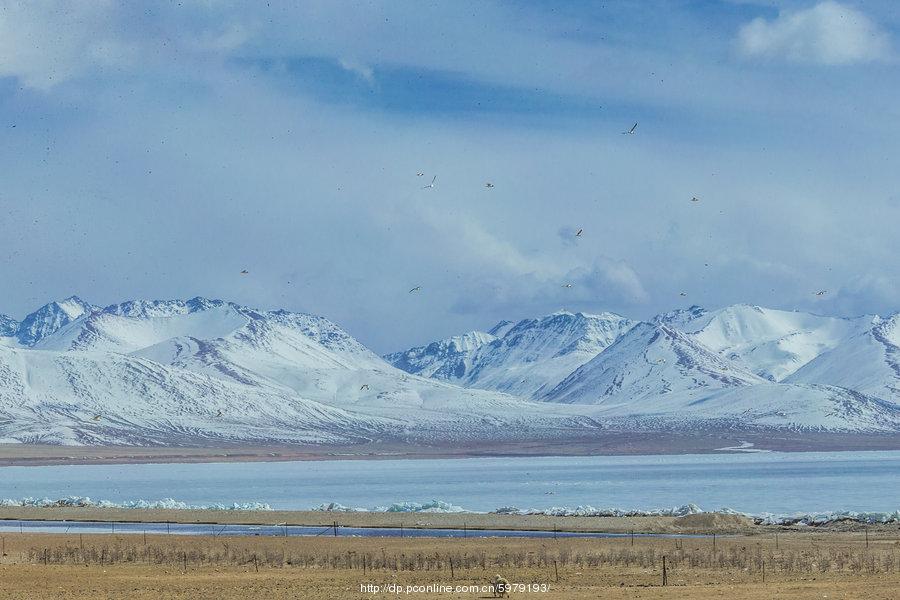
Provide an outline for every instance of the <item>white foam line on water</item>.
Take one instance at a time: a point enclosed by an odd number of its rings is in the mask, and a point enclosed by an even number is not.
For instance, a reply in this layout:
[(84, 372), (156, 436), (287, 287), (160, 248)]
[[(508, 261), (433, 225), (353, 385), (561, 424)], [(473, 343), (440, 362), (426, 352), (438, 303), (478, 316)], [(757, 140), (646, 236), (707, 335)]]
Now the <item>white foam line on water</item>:
[[(488, 513), (478, 513), (439, 499), (426, 502), (401, 502), (371, 508), (346, 506), (335, 502), (320, 505), (311, 509), (315, 511), (341, 513), (368, 512), (397, 513), (536, 515), (563, 517), (649, 517), (656, 516), (679, 517), (708, 512), (738, 515), (748, 517), (758, 524), (771, 525), (820, 525), (841, 521), (847, 521), (871, 524), (886, 523), (900, 523), (900, 510), (885, 512), (845, 511), (798, 512), (786, 514), (741, 512), (729, 508), (707, 511), (692, 503), (676, 507), (647, 510), (608, 508), (599, 508), (588, 505), (581, 505), (574, 507), (560, 506), (541, 509), (531, 508), (523, 509), (512, 506), (501, 507)], [(139, 509), (254, 511), (275, 511), (269, 504), (260, 502), (191, 504), (172, 499), (123, 501), (118, 503), (105, 500), (93, 500), (89, 497), (72, 496), (53, 500), (49, 498), (0, 499), (0, 507), (32, 507), (41, 508), (64, 507)]]

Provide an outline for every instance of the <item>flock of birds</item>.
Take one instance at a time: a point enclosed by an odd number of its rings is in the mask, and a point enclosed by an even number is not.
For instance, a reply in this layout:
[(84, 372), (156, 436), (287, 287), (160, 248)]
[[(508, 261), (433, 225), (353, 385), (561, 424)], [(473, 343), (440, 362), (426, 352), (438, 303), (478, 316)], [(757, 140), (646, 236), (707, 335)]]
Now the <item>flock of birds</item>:
[[(638, 127), (638, 122), (635, 122), (630, 129), (620, 132), (624, 135), (635, 135)], [(434, 189), (436, 186), (437, 175), (434, 175), (430, 183), (422, 187), (422, 189)], [(418, 285), (408, 290), (408, 294), (418, 293), (422, 291), (422, 286)], [(575, 238), (581, 238), (584, 232), (584, 228), (579, 228), (574, 235)], [(561, 285), (562, 288), (570, 289), (574, 287), (574, 283), (566, 282)], [(496, 185), (488, 180), (485, 184), (485, 188), (489, 189), (493, 189)], [(827, 294), (827, 290), (819, 290), (815, 292), (815, 296), (823, 296)], [(696, 196), (692, 196), (690, 200), (693, 203), (698, 203), (702, 200)], [(365, 391), (369, 390), (369, 384), (363, 384), (358, 390)], [(92, 421), (100, 421), (103, 417), (99, 414), (93, 416)], [(249, 270), (244, 269), (240, 271), (240, 275), (245, 276), (249, 274)], [(424, 177), (425, 173), (421, 171), (416, 173), (416, 177)], [(678, 296), (686, 297), (688, 293), (681, 291)], [(220, 409), (216, 416), (221, 417), (224, 415)], [(704, 266), (710, 266), (706, 262)], [(660, 360), (664, 363), (664, 358)]]
[[(635, 135), (638, 127), (639, 123), (635, 122), (630, 129), (620, 132), (624, 135)], [(422, 189), (435, 189), (437, 176), (435, 174), (429, 184), (422, 186)], [(422, 291), (422, 287), (418, 285), (408, 290), (408, 294), (418, 293)], [(584, 232), (584, 228), (579, 228), (573, 237), (581, 238)], [(700, 198), (696, 196), (692, 196), (689, 202), (696, 203), (702, 202)], [(815, 292), (815, 296), (823, 296), (827, 294), (827, 290), (820, 290)], [(485, 183), (485, 188), (490, 189), (494, 189), (495, 184), (489, 181)], [(561, 284), (563, 288), (573, 288), (574, 284), (569, 282)], [(419, 170), (416, 174), (417, 177), (424, 177), (425, 173)], [(248, 275), (249, 271), (246, 269), (240, 271), (240, 275)], [(687, 292), (679, 292), (681, 297), (687, 296)], [(709, 266), (709, 263), (704, 263), (704, 266)]]
[[(638, 126), (638, 122), (635, 122), (630, 129), (622, 132), (623, 135), (635, 135)], [(432, 189), (436, 187), (436, 175), (434, 175), (432, 180), (428, 185), (424, 185), (422, 189)], [(409, 294), (419, 292), (422, 290), (421, 286), (415, 286), (408, 291)], [(583, 228), (579, 228), (573, 237), (581, 238), (584, 232)], [(494, 183), (489, 181), (484, 184), (486, 188), (491, 189), (495, 187)], [(573, 288), (574, 284), (569, 282), (561, 284), (563, 288)], [(700, 202), (700, 198), (693, 196), (690, 202)], [(415, 174), (419, 177), (424, 177), (426, 173), (419, 171)], [(680, 296), (686, 296), (686, 293), (682, 292)]]

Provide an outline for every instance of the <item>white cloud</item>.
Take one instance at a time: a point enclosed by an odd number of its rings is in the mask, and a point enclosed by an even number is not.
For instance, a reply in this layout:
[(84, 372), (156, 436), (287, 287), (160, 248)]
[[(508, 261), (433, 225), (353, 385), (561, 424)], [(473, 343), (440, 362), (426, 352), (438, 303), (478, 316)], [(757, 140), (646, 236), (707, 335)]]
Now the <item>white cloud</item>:
[(842, 65), (874, 61), (886, 59), (890, 52), (890, 37), (875, 23), (859, 11), (831, 0), (827, 0), (807, 9), (790, 12), (783, 12), (771, 22), (759, 17), (741, 28), (738, 37), (738, 46), (744, 56), (753, 58), (782, 59), (794, 62), (830, 65)]
[(347, 59), (340, 59), (339, 63), (342, 69), (357, 75), (369, 83), (374, 83), (374, 72), (372, 68), (366, 65), (356, 61)]
[(34, 5), (11, 3), (5, 6), (0, 18), (0, 76), (17, 76), (28, 87), (47, 89), (78, 74), (88, 64), (113, 65), (128, 60), (132, 50), (107, 34), (114, 28), (107, 26), (112, 7), (109, 2), (84, 3), (76, 2), (66, 6)]
[(226, 13), (217, 12), (213, 6), (196, 5), (189, 14), (182, 14), (172, 7), (158, 9), (153, 27), (147, 27), (142, 17), (143, 6), (136, 4), (132, 6), (110, 0), (75, 0), (67, 3), (40, 3), (2, 2), (0, 9), (0, 76), (16, 77), (27, 87), (46, 90), (66, 81), (106, 69), (143, 70), (155, 63), (170, 71), (177, 64), (198, 57), (223, 57), (244, 44), (256, 33), (257, 27), (254, 22)]

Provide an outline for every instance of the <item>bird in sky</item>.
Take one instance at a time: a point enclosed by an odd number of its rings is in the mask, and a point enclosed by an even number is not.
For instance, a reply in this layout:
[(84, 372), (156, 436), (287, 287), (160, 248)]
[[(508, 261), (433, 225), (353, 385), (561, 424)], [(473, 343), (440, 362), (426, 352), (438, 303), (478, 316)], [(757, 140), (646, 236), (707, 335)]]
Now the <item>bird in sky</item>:
[(223, 415), (222, 411), (220, 409), (217, 413), (216, 417), (222, 417)]
[(575, 236), (577, 237), (581, 237), (583, 232), (583, 229), (579, 229), (576, 233)]
[(431, 183), (425, 186), (423, 186), (423, 189), (428, 189), (433, 188), (435, 187), (436, 175), (435, 175)]
[(97, 414), (92, 417), (93, 422), (94, 421), (100, 421), (102, 417), (101, 415)]
[(691, 202), (698, 202), (701, 200), (695, 196), (694, 196), (691, 198)]
[(240, 272), (241, 275), (245, 275), (249, 274), (249, 271), (245, 269)]
[(485, 185), (486, 188), (493, 188), (495, 187), (493, 183), (489, 182), (486, 182)]
[(680, 292), (680, 296), (684, 297), (688, 295), (687, 294), (686, 292)]
[(412, 293), (421, 291), (421, 286), (416, 286), (408, 291), (408, 293)]
[(622, 134), (627, 135), (631, 135), (635, 134), (636, 129), (639, 123), (635, 122), (631, 129), (622, 132)]
[(360, 387), (360, 391), (367, 390), (369, 390), (369, 386), (368, 384), (364, 384)]
[(815, 293), (815, 295), (820, 296), (822, 296), (826, 294), (827, 292), (827, 290), (820, 290)]
[(417, 172), (416, 176), (420, 177), (424, 176), (424, 172)]
[(570, 283), (566, 283), (562, 285), (562, 287), (567, 288), (572, 288), (573, 286), (574, 285)]

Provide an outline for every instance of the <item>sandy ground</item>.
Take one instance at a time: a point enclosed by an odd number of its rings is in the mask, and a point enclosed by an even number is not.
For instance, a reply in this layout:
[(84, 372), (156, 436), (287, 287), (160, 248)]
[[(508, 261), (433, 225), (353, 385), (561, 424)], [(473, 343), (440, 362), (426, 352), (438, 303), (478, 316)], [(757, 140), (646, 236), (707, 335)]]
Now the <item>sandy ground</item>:
[(143, 463), (329, 460), (420, 458), (461, 458), (479, 456), (555, 456), (672, 454), (721, 452), (723, 448), (738, 447), (744, 442), (754, 443), (755, 448), (782, 451), (877, 450), (900, 450), (900, 435), (772, 432), (708, 432), (700, 434), (667, 432), (636, 432), (602, 431), (592, 438), (490, 443), (476, 442), (453, 446), (414, 446), (388, 442), (375, 442), (350, 446), (252, 445), (224, 445), (213, 447), (142, 447), (110, 446), (106, 447), (60, 446), (25, 444), (0, 444), (0, 466), (23, 465)]
[[(899, 546), (896, 530), (870, 537), (869, 546), (860, 535), (825, 533), (782, 533), (777, 541), (772, 534), (719, 538), (714, 546), (710, 539), (654, 540), (604, 539), (600, 540), (328, 538), (254, 538), (117, 535), (4, 534), (0, 539), (4, 553), (0, 562), (0, 597), (20, 600), (94, 598), (143, 600), (194, 599), (259, 599), (317, 598), (332, 600), (351, 598), (484, 598), (492, 595), (483, 587), (493, 573), (500, 573), (513, 584), (537, 587), (514, 589), (512, 598), (577, 599), (745, 599), (749, 600), (835, 598), (878, 600), (897, 600), (900, 587), (900, 566), (897, 559)], [(445, 586), (431, 591), (407, 590), (407, 586)], [(662, 586), (663, 555), (666, 559), (668, 586)], [(386, 590), (392, 584), (400, 585), (400, 593)], [(366, 591), (366, 585), (378, 586), (377, 592)]]

